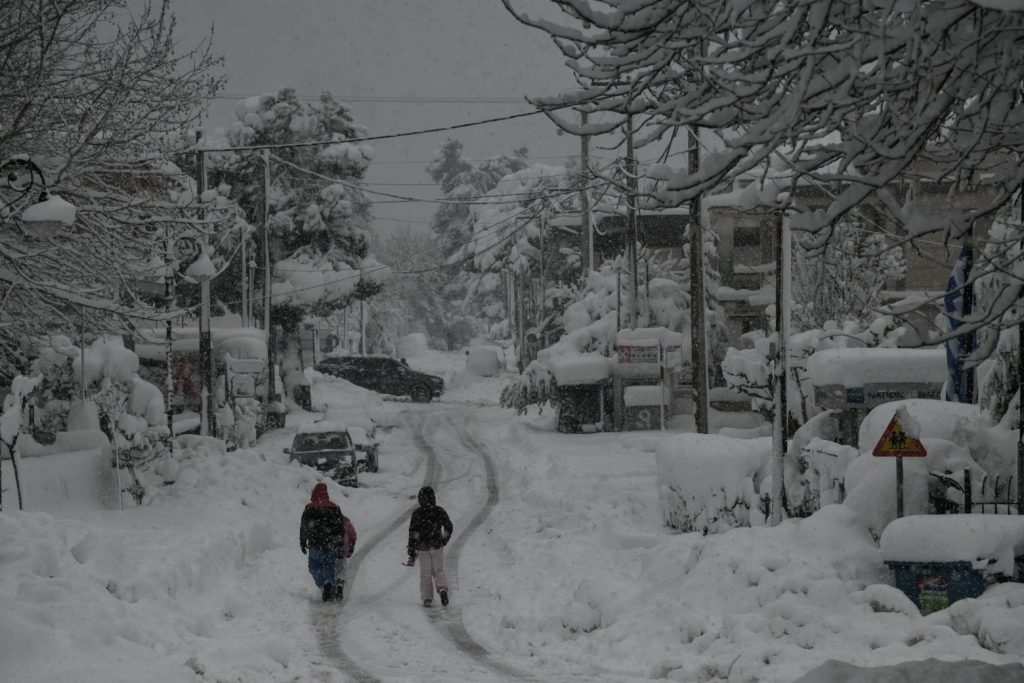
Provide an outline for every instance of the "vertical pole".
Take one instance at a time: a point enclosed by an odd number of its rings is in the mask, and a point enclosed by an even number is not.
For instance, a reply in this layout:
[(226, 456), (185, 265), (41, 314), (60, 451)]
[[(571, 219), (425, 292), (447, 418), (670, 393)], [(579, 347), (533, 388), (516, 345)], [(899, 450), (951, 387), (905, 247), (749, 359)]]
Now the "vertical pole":
[[(706, 303), (703, 258), (703, 234), (700, 193), (690, 201), (689, 213), (691, 232), (690, 254), (691, 302), (691, 352), (693, 397), (695, 404), (695, 425), (698, 433), (709, 434), (708, 379), (706, 337)], [(688, 132), (689, 151), (688, 156), (689, 175), (693, 176), (697, 174), (700, 168), (699, 139), (697, 130), (691, 127)]]
[(268, 402), (279, 400), (276, 390), (276, 337), (272, 323), (271, 308), (271, 298), (272, 282), (269, 225), (269, 195), (271, 175), (270, 162), (270, 150), (265, 148), (262, 152), (264, 167), (263, 198), (263, 217), (264, 221), (263, 232), (264, 278), (263, 326), (266, 335), (267, 349), (267, 396)]
[(342, 326), (343, 334), (343, 346), (346, 353), (351, 353), (351, 350), (348, 335), (348, 305), (343, 310)]
[(247, 257), (246, 243), (247, 239), (245, 231), (244, 223), (240, 223), (239, 229), (241, 242), (240, 247), (241, 287), (241, 297), (240, 314), (242, 327), (249, 327), (247, 311), (248, 292)]
[(896, 458), (897, 476), (897, 518), (902, 518), (904, 509), (903, 491), (904, 487), (904, 481), (903, 458), (901, 455)]
[(174, 392), (173, 323), (170, 313), (173, 309), (174, 301), (173, 283), (174, 273), (172, 266), (174, 256), (173, 251), (173, 245), (170, 238), (170, 229), (168, 225), (165, 229), (164, 247), (165, 259), (165, 285), (164, 289), (165, 299), (165, 309), (167, 316), (165, 323), (165, 359), (166, 367), (165, 390), (166, 399), (165, 408), (167, 424), (169, 432), (169, 447), (173, 447), (174, 434), (172, 397)]
[(636, 329), (639, 307), (638, 258), (637, 250), (638, 234), (637, 199), (637, 177), (636, 162), (634, 158), (634, 136), (632, 115), (628, 114), (626, 121), (626, 145), (627, 149), (626, 166), (628, 194), (627, 205), (627, 213), (629, 248), (629, 253), (632, 271), (632, 309), (631, 328)]
[[(595, 269), (594, 252), (594, 234), (591, 213), (589, 191), (588, 187), (591, 177), (589, 165), (589, 148), (590, 136), (585, 134), (580, 136), (581, 146), (581, 180), (580, 195), (581, 217), (581, 231), (586, 247), (586, 270), (583, 278), (585, 282), (590, 273)], [(580, 119), (581, 127), (585, 128), (588, 122), (588, 112), (580, 112)]]
[(366, 351), (365, 338), (365, 300), (360, 299), (360, 354), (365, 355)]
[(547, 220), (547, 214), (548, 208), (546, 202), (542, 201), (540, 220), (540, 303), (539, 308), (540, 312), (538, 325), (540, 325), (540, 348), (546, 348), (546, 279), (544, 246), (545, 248), (544, 236)]
[[(1024, 318), (1018, 323), (1018, 437), (1017, 460), (1017, 515), (1024, 515)], [(1019, 218), (1022, 226), (1024, 226), (1024, 185), (1022, 185), (1020, 193), (1020, 209)]]
[[(965, 281), (962, 294), (963, 298), (962, 310), (965, 319), (972, 314), (974, 301), (973, 286), (973, 222), (965, 240), (971, 246), (967, 251), (967, 258), (965, 268)], [(975, 390), (976, 370), (974, 367), (963, 370), (962, 382), (969, 402), (975, 403), (977, 399)], [(964, 364), (975, 349), (975, 340), (976, 332), (972, 331), (965, 335), (963, 344)]]
[[(970, 469), (965, 468), (963, 472), (964, 500), (964, 512), (968, 514), (972, 513), (973, 509), (973, 497), (971, 473)], [(981, 512), (985, 512), (983, 504)], [(995, 511), (998, 512), (998, 507)]]
[(775, 265), (776, 269), (775, 288), (775, 325), (777, 337), (774, 376), (775, 385), (774, 400), (772, 491), (772, 525), (779, 525), (782, 520), (784, 473), (784, 459), (787, 442), (788, 409), (786, 404), (787, 388), (788, 326), (786, 297), (788, 296), (786, 259), (788, 251), (788, 226), (781, 218), (777, 221), (778, 229), (775, 244)]
[[(213, 422), (213, 368), (211, 348), (210, 313), (210, 284), (209, 279), (204, 279), (200, 282), (201, 296), (201, 307), (199, 337), (200, 370), (201, 378), (201, 402), (200, 435), (210, 435), (215, 428)], [(201, 200), (207, 188), (205, 153), (198, 151), (198, 192)], [(207, 240), (205, 236), (205, 226), (203, 226), (204, 234), (201, 240), (201, 249), (205, 255), (207, 245)], [(205, 219), (205, 212), (201, 211), (201, 218)]]

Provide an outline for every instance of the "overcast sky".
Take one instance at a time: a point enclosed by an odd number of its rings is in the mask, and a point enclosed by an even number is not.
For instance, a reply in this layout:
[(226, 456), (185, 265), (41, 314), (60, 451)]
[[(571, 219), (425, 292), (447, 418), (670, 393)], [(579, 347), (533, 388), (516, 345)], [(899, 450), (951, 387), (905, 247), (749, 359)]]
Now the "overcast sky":
[[(326, 88), (351, 107), (357, 122), (367, 127), (371, 135), (430, 128), (530, 111), (522, 96), (554, 93), (574, 85), (560, 53), (546, 35), (518, 23), (497, 0), (173, 0), (181, 45), (195, 44), (213, 26), (215, 51), (225, 56), (224, 74), (229, 78), (223, 97), (212, 105), (208, 125), (229, 124), (236, 99), (291, 85), (301, 95), (314, 97)], [(543, 115), (503, 123), (373, 143), (378, 153), (367, 180), (371, 183), (411, 183), (407, 185), (367, 185), (371, 188), (416, 197), (436, 197), (440, 194), (423, 169), (447, 136), (462, 140), (469, 157), (477, 159), (527, 146), (533, 159), (554, 165), (579, 152), (578, 138), (556, 135), (554, 127)], [(379, 229), (387, 230), (406, 222), (420, 227), (433, 215), (433, 204), (376, 203), (374, 209)], [(544, 10), (548, 0), (517, 0), (522, 7)], [(447, 98), (465, 101), (439, 103), (423, 102), (421, 98)], [(401, 98), (409, 101), (373, 102), (363, 98)]]

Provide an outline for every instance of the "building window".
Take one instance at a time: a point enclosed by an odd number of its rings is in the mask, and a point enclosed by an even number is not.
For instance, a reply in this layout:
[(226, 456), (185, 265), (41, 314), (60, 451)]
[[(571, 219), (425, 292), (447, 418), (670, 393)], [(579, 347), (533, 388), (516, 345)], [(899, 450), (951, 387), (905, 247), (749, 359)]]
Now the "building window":
[(761, 232), (759, 227), (748, 227), (738, 226), (734, 228), (733, 241), (734, 247), (744, 249), (742, 248), (760, 247), (761, 243)]

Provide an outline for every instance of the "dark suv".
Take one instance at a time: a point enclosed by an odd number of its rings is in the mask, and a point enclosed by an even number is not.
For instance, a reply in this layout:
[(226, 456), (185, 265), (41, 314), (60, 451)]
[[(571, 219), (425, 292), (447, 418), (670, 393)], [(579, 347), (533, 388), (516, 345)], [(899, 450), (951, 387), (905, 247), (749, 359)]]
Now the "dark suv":
[(316, 368), (319, 372), (343, 378), (358, 386), (385, 394), (410, 397), (414, 401), (427, 402), (440, 396), (444, 389), (444, 382), (442, 378), (411, 369), (405, 362), (394, 358), (382, 356), (338, 356), (325, 358)]

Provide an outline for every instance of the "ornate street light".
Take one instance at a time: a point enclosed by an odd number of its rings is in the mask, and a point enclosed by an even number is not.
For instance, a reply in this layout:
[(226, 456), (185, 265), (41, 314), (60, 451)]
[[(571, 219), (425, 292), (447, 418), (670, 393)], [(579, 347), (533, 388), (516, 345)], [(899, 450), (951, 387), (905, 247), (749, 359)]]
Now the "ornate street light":
[(31, 227), (34, 236), (44, 239), (51, 239), (65, 228), (73, 225), (76, 213), (75, 206), (57, 195), (49, 192), (43, 172), (28, 155), (20, 154), (12, 157), (0, 164), (0, 182), (20, 194), (0, 209), (0, 219), (7, 218), (12, 208), (32, 192), (37, 185), (42, 189), (37, 201), (26, 208), (21, 214), (21, 221)]

